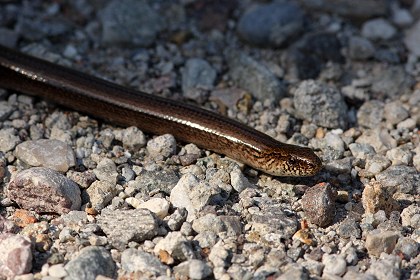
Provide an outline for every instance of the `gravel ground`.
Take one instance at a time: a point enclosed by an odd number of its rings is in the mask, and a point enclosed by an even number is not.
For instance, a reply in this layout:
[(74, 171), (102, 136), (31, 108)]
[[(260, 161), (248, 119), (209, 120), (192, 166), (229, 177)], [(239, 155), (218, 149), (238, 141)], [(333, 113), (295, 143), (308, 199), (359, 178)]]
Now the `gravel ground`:
[(0, 1), (0, 44), (140, 90), (207, 108), (245, 123), (281, 141), (310, 147), (323, 159), (324, 169), (312, 178), (277, 178), (258, 172), (222, 156), (199, 148), (192, 143), (180, 143), (171, 135), (149, 135), (134, 127), (120, 127), (30, 96), (0, 90), (0, 279), (347, 279), (420, 279), (420, 131), (420, 1), (350, 0), (291, 1), (121, 0), (99, 1), (32, 0), (28, 1)]

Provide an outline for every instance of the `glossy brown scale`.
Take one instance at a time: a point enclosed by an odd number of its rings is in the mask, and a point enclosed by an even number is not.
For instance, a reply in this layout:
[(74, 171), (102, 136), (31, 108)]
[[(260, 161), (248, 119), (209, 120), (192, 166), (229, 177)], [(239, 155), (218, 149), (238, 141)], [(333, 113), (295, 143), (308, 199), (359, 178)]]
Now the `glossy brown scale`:
[(278, 176), (310, 176), (315, 174), (320, 170), (322, 165), (320, 159), (308, 148), (285, 144), (277, 141), (272, 138), (241, 123), (201, 108), (126, 88), (110, 82), (58, 65), (0, 46), (0, 87), (47, 99), (63, 106), (79, 111), (125, 126), (136, 126), (146, 132), (157, 134), (171, 133), (179, 140), (194, 143), (203, 148), (211, 150), (228, 156), (266, 173)]

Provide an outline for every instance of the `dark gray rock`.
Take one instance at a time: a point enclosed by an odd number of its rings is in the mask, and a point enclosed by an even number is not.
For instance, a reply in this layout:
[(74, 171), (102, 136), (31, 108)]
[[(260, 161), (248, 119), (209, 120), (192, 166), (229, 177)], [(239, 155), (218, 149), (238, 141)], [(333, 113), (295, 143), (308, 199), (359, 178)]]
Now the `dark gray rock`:
[(238, 33), (244, 40), (251, 44), (264, 47), (276, 47), (288, 44), (290, 39), (300, 33), (303, 27), (304, 16), (302, 11), (298, 6), (293, 3), (278, 3), (274, 2), (267, 4), (262, 4), (252, 7), (253, 8), (240, 17), (238, 24)]
[(323, 227), (331, 224), (335, 216), (335, 202), (336, 194), (331, 188), (330, 184), (326, 183), (320, 183), (306, 190), (302, 198), (301, 204), (306, 216), (310, 222)]
[(95, 280), (97, 276), (101, 275), (107, 277), (111, 278), (115, 277), (116, 269), (116, 265), (112, 258), (110, 253), (104, 248), (95, 246), (90, 246), (82, 249), (77, 257), (66, 264), (65, 268), (68, 274), (68, 276), (64, 279), (69, 280), (79, 280), (77, 279)]

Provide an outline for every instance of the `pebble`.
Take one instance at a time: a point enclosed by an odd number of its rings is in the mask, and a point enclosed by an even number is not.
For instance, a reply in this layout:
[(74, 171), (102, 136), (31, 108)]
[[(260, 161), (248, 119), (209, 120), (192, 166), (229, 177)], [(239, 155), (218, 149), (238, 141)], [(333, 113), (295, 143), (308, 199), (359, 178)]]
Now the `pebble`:
[(112, 278), (116, 276), (116, 265), (112, 258), (110, 253), (106, 249), (102, 247), (93, 246), (89, 246), (82, 249), (78, 255), (73, 259), (68, 262), (64, 267), (68, 274), (65, 279), (74, 280), (82, 279), (91, 280), (96, 280), (99, 275)]
[(412, 204), (414, 205), (410, 205), (402, 210), (401, 215), (401, 221), (402, 225), (407, 227), (411, 226), (413, 228), (420, 228), (420, 207), (416, 205)]
[(179, 179), (178, 175), (174, 171), (170, 170), (163, 170), (158, 172), (152, 171), (142, 170), (138, 175), (135, 181), (131, 181), (127, 184), (133, 187), (135, 192), (138, 192), (143, 194), (147, 194), (152, 193), (161, 192), (167, 195), (171, 193), (172, 188), (178, 183)]
[(335, 198), (336, 196), (330, 185), (327, 183), (320, 183), (306, 190), (302, 198), (301, 203), (306, 217), (310, 222), (323, 227), (331, 224), (335, 216)]
[(398, 147), (389, 150), (386, 152), (386, 156), (390, 161), (391, 159), (392, 165), (398, 166), (396, 165), (404, 165), (408, 166), (412, 162), (413, 158), (412, 152), (408, 149)]
[(370, 20), (369, 20), (364, 23), (362, 27), (361, 33), (363, 37), (373, 40), (388, 40), (395, 36), (397, 32), (396, 28), (384, 18), (378, 18)]
[(196, 102), (204, 101), (208, 91), (212, 90), (217, 76), (217, 72), (206, 60), (199, 58), (192, 58), (188, 59), (182, 72), (182, 89), (183, 95), (187, 98), (198, 101)]
[(383, 251), (388, 254), (392, 252), (395, 247), (399, 237), (398, 233), (391, 231), (373, 230), (367, 234), (366, 239), (366, 243), (365, 245), (368, 251), (369, 255), (379, 257)]
[(118, 131), (118, 133), (115, 133), (115, 138), (123, 143), (124, 148), (129, 150), (130, 151), (137, 151), (145, 146), (147, 142), (144, 133), (136, 127), (132, 126), (125, 129)]
[(48, 274), (50, 277), (63, 278), (67, 276), (68, 275), (66, 270), (65, 269), (63, 264), (54, 264), (56, 265), (51, 265), (48, 269)]
[(126, 272), (138, 272), (142, 273), (146, 277), (152, 277), (165, 276), (167, 271), (169, 267), (161, 263), (160, 260), (151, 254), (143, 251), (132, 248), (128, 248), (122, 252), (121, 257), (121, 263), (122, 269)]
[(279, 80), (270, 70), (267, 66), (257, 61), (253, 58), (242, 52), (233, 52), (228, 55), (229, 74), (234, 82), (241, 88), (248, 91), (258, 100), (264, 100), (268, 99), (273, 100), (278, 100), (286, 95), (286, 90), (284, 85)]
[(104, 181), (109, 183), (115, 185), (117, 181), (118, 174), (116, 165), (113, 160), (112, 160), (108, 158), (104, 158), (99, 162), (97, 166), (93, 171), (95, 175), (100, 181)]
[(12, 128), (2, 128), (4, 129), (0, 129), (0, 152), (7, 152), (13, 149), (17, 144), (21, 142), (18, 136), (16, 135), (17, 133), (16, 129)]
[(375, 155), (375, 150), (371, 145), (364, 143), (352, 143), (348, 145), (348, 147), (354, 157), (357, 158), (365, 160)]
[(6, 279), (11, 279), (18, 275), (26, 274), (30, 272), (32, 268), (32, 260), (33, 258), (31, 249), (32, 245), (31, 241), (26, 237), (19, 235), (11, 233), (0, 233), (0, 277)]
[(177, 208), (169, 217), (168, 221), (167, 219), (167, 224), (170, 229), (174, 231), (179, 230), (184, 222), (185, 222), (188, 214), (185, 208)]
[(149, 46), (154, 42), (157, 35), (164, 27), (164, 23), (159, 14), (144, 1), (128, 0), (124, 0), (122, 1), (110, 1), (100, 13), (100, 17), (102, 29), (102, 42), (108, 45), (129, 45), (143, 47)]
[(367, 39), (366, 39), (362, 37), (354, 36), (349, 39), (349, 55), (351, 59), (358, 60), (365, 60), (370, 58), (374, 55), (375, 49), (374, 45)]
[(391, 189), (390, 189), (385, 186), (379, 181), (371, 181), (365, 185), (362, 195), (362, 203), (365, 210), (365, 213), (369, 213), (373, 214), (380, 210), (384, 210), (388, 214), (393, 211), (398, 206), (397, 202), (393, 198)]
[(33, 210), (39, 213), (42, 212), (51, 212), (61, 214), (67, 213), (72, 210), (79, 210), (81, 206), (81, 195), (79, 187), (72, 181), (56, 171), (45, 167), (35, 167), (19, 172), (10, 182), (8, 186), (8, 197), (16, 202), (21, 207), (28, 210)]
[(211, 248), (216, 244), (219, 239), (217, 235), (214, 231), (204, 231), (200, 233), (199, 233), (194, 237), (194, 241), (196, 241), (202, 249), (203, 248)]
[(161, 157), (163, 158), (167, 158), (175, 154), (176, 152), (176, 141), (174, 137), (172, 135), (168, 134), (163, 134), (165, 135), (158, 136), (152, 139), (147, 142), (147, 150), (150, 156), (157, 158)]
[(420, 173), (414, 168), (410, 166), (398, 165), (394, 166), (391, 166), (377, 175), (376, 174), (376, 179), (381, 182), (384, 187), (397, 190), (399, 192), (408, 194), (409, 193), (416, 194), (420, 193)]
[(166, 236), (157, 243), (154, 250), (155, 255), (159, 255), (163, 250), (170, 255), (169, 256), (175, 261), (180, 262), (188, 260), (195, 258), (195, 253), (192, 247), (191, 242), (184, 237), (181, 232), (169, 232)]
[(188, 174), (183, 175), (176, 185), (171, 191), (169, 200), (174, 207), (181, 207), (186, 209), (188, 213), (187, 221), (190, 222), (195, 219), (197, 214), (207, 205), (212, 201), (214, 201), (220, 194), (220, 190), (218, 186), (210, 184), (204, 181), (199, 181), (198, 178), (190, 173), (186, 173)]
[(286, 280), (291, 279), (302, 280), (309, 279), (309, 277), (307, 273), (303, 268), (302, 266), (298, 265), (288, 265), (285, 269), (284, 273), (283, 273), (278, 277), (275, 279), (282, 280)]
[(230, 172), (230, 184), (232, 185), (233, 189), (239, 193), (241, 193), (244, 189), (252, 187), (252, 185), (244, 175), (239, 168), (235, 168), (234, 170)]
[(409, 89), (414, 83), (413, 78), (409, 75), (408, 75), (403, 67), (394, 65), (394, 66), (385, 67), (376, 72), (372, 82), (372, 87), (371, 87), (373, 94), (385, 95), (386, 97), (395, 98), (400, 94), (409, 91)]
[(395, 125), (403, 121), (409, 117), (409, 112), (404, 108), (402, 103), (399, 101), (395, 101), (393, 102), (387, 103), (384, 107), (384, 116), (387, 122), (392, 124)]
[(346, 272), (347, 266), (345, 258), (341, 255), (324, 255), (322, 261), (323, 265), (324, 263), (324, 268), (323, 273), (326, 274), (330, 274), (338, 276), (342, 276)]
[(357, 239), (361, 238), (361, 230), (357, 222), (352, 218), (346, 218), (339, 226), (337, 230), (338, 235), (342, 237), (343, 238), (357, 238)]
[(406, 33), (403, 39), (403, 41), (405, 45), (410, 52), (411, 53), (416, 56), (420, 56), (420, 47), (418, 43), (420, 39), (420, 21), (417, 21), (417, 22), (410, 27), (411, 28), (406, 29)]
[[(4, 121), (11, 115), (14, 110), (14, 107), (9, 104), (8, 102), (4, 101), (0, 101), (0, 121)], [(3, 29), (0, 29), (0, 33), (1, 35), (1, 30)]]
[(192, 259), (194, 260), (189, 260), (181, 263), (178, 265), (174, 267), (174, 271), (175, 277), (179, 278), (183, 277), (187, 277), (190, 279), (196, 280), (205, 279), (210, 276), (212, 275), (212, 268), (205, 262), (201, 260), (196, 260)]
[(117, 189), (116, 185), (108, 181), (94, 181), (86, 191), (87, 196), (85, 200), (90, 203), (90, 207), (98, 211), (99, 211), (106, 207), (118, 193), (118, 189)]
[(290, 44), (291, 39), (302, 31), (304, 23), (304, 15), (299, 6), (293, 3), (282, 3), (272, 2), (274, 3), (260, 4), (255, 6), (240, 17), (237, 29), (239, 36), (250, 44), (265, 47), (277, 47), (283, 45)]
[(142, 208), (147, 209), (156, 215), (158, 218), (163, 219), (168, 215), (169, 208), (170, 206), (169, 202), (165, 199), (161, 198), (151, 198), (151, 199), (138, 205), (139, 206), (135, 208)]
[(222, 241), (218, 241), (211, 249), (210, 253), (208, 257), (209, 261), (212, 263), (215, 268), (220, 267), (225, 268), (228, 263), (228, 259), (231, 255), (231, 251), (225, 248), (224, 249), (224, 245)]
[(364, 144), (368, 144), (372, 146), (375, 150), (376, 153), (379, 153), (385, 151), (389, 149), (397, 146), (397, 142), (396, 141), (389, 133), (389, 131), (383, 128), (377, 127), (377, 128), (366, 130), (364, 132), (361, 136), (356, 139), (356, 143)]
[(371, 177), (381, 172), (387, 168), (391, 165), (391, 161), (387, 158), (383, 156), (379, 155), (375, 155), (371, 158), (366, 159), (366, 163), (365, 168), (363, 175), (367, 177)]
[(401, 259), (399, 256), (389, 255), (382, 253), (380, 259), (376, 260), (372, 260), (372, 264), (366, 272), (366, 273), (371, 274), (378, 279), (385, 280), (389, 280), (400, 279), (401, 275), (401, 269), (400, 271), (401, 263)]
[(217, 234), (221, 232), (226, 231), (225, 225), (220, 217), (214, 214), (210, 213), (206, 215), (198, 218), (193, 221), (192, 226), (193, 230), (198, 233), (208, 232), (212, 232), (216, 234)]
[(359, 109), (357, 113), (357, 118), (358, 124), (368, 128), (373, 128), (378, 127), (379, 124), (382, 120), (384, 112), (384, 103), (381, 101), (376, 100), (372, 100), (364, 103)]
[(347, 118), (345, 112), (347, 112), (347, 107), (341, 94), (333, 88), (312, 80), (308, 80), (300, 83), (294, 94), (294, 105), (296, 109), (294, 113), (297, 118), (306, 120), (319, 126), (330, 128), (343, 128), (347, 126)]
[(148, 209), (122, 210), (119, 209), (113, 210), (104, 209), (97, 218), (98, 224), (107, 236), (113, 246), (117, 248), (123, 248), (131, 241), (139, 242), (150, 239), (156, 236), (158, 232), (158, 220)]

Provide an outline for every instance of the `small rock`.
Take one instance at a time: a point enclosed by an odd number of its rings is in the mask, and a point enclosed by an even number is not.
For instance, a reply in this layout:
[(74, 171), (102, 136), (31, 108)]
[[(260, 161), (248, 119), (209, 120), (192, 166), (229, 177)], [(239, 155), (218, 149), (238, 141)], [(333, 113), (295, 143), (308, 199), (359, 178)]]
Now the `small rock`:
[[(12, 106), (6, 101), (0, 101), (0, 121), (2, 122), (6, 120), (13, 112), (15, 108)], [(0, 28), (0, 34), (3, 29)], [(4, 151), (0, 149), (0, 151), (6, 152)], [(0, 147), (2, 146), (0, 143)], [(12, 130), (14, 130), (13, 127)], [(0, 132), (1, 134), (1, 129)]]
[(191, 242), (186, 239), (180, 232), (169, 232), (166, 236), (157, 243), (154, 249), (155, 255), (159, 255), (161, 251), (165, 251), (176, 261), (184, 261), (189, 260), (195, 258), (195, 255), (192, 246)]
[(398, 241), (394, 250), (397, 254), (398, 255), (403, 254), (404, 258), (404, 259), (409, 260), (418, 256), (420, 248), (420, 244), (411, 238), (407, 237), (400, 237)]
[(237, 85), (239, 87), (250, 92), (257, 100), (266, 100), (264, 99), (276, 100), (281, 99), (286, 93), (285, 87), (276, 76), (272, 73), (268, 67), (244, 53), (239, 53), (236, 52), (228, 54), (229, 73), (232, 79)]
[(188, 98), (199, 102), (201, 101), (205, 101), (205, 97), (207, 94), (207, 92), (213, 89), (215, 80), (217, 75), (216, 71), (206, 60), (198, 58), (191, 58), (188, 59), (182, 72), (182, 87), (183, 95)]
[(218, 239), (217, 234), (211, 231), (203, 231), (202, 233), (198, 233), (194, 238), (194, 241), (198, 242), (199, 246), (202, 248), (211, 248), (217, 243)]
[(364, 143), (350, 143), (348, 147), (354, 157), (357, 158), (361, 159), (366, 160), (366, 158), (370, 157), (376, 154), (375, 150), (371, 145)]
[(239, 168), (235, 168), (234, 170), (230, 172), (230, 182), (233, 188), (239, 193), (243, 191), (243, 190), (247, 188), (252, 187), (252, 185), (248, 180), (243, 174)]
[(165, 218), (168, 214), (168, 211), (170, 206), (169, 202), (165, 199), (161, 198), (151, 198), (151, 199), (145, 202), (140, 204), (137, 208), (142, 208), (150, 210), (151, 212), (157, 214), (155, 215), (161, 219)]
[(48, 272), (49, 276), (53, 277), (62, 278), (66, 277), (68, 275), (66, 270), (65, 269), (63, 264), (54, 264), (56, 265), (51, 265), (48, 270)]
[(206, 262), (199, 260), (190, 260), (183, 262), (178, 265), (174, 268), (174, 273), (176, 278), (188, 277), (190, 279), (197, 280), (201, 279), (205, 279), (211, 275), (212, 275), (212, 269)]
[(131, 241), (140, 242), (155, 237), (158, 232), (158, 221), (150, 211), (145, 209), (125, 210), (110, 210), (104, 209), (98, 218), (98, 224), (108, 237), (113, 246), (119, 248), (123, 247)]
[(339, 255), (327, 255), (327, 254), (323, 256), (322, 263), (325, 265), (323, 273), (325, 274), (325, 273), (334, 275), (341, 276), (345, 273), (347, 268), (347, 264), (345, 259), (343, 256)]
[(133, 248), (125, 249), (121, 255), (121, 266), (124, 271), (129, 272), (140, 272), (143, 276), (148, 277), (146, 276), (152, 277), (165, 276), (169, 267), (161, 263), (158, 258), (149, 253), (145, 252)]
[(372, 128), (378, 127), (378, 126), (381, 122), (383, 117), (384, 107), (384, 103), (381, 101), (375, 100), (372, 100), (365, 102), (359, 109), (357, 113), (357, 120), (359, 124), (365, 127)]
[(375, 279), (388, 280), (401, 279), (401, 257), (394, 255), (388, 255), (382, 252), (381, 259), (376, 260), (372, 260), (371, 266), (369, 268), (366, 273), (374, 275)]
[(395, 35), (397, 31), (395, 27), (390, 23), (386, 20), (382, 18), (378, 18), (367, 21), (363, 24), (361, 32), (363, 37), (373, 40), (388, 40), (395, 36)]
[(390, 123), (394, 125), (399, 123), (409, 117), (409, 112), (405, 109), (400, 101), (395, 101), (393, 102), (387, 103), (384, 107), (384, 116), (387, 121), (387, 123)]
[(300, 33), (303, 27), (304, 16), (302, 11), (298, 6), (293, 3), (278, 3), (275, 2), (267, 4), (262, 4), (252, 7), (252, 9), (240, 17), (238, 24), (238, 33), (242, 38), (251, 44), (264, 47), (278, 47), (290, 43), (290, 39)]
[(33, 259), (31, 247), (32, 247), (31, 241), (27, 237), (10, 233), (0, 233), (0, 278), (9, 279), (14, 279), (15, 276), (24, 274), (30, 272), (32, 268), (32, 259)]
[(401, 165), (397, 165), (395, 166), (391, 166), (382, 172), (376, 175), (376, 179), (381, 182), (383, 186), (389, 189), (395, 189), (399, 192), (404, 193), (411, 193), (416, 194), (420, 193), (420, 174), (414, 167)]
[(176, 231), (180, 229), (182, 225), (186, 220), (188, 214), (185, 208), (177, 208), (170, 216), (168, 220), (167, 221), (168, 226), (172, 231)]
[(129, 186), (134, 188), (134, 191), (147, 195), (150, 193), (156, 193), (160, 192), (169, 195), (173, 187), (178, 183), (179, 179), (177, 173), (172, 170), (163, 170), (158, 172), (152, 171), (142, 170), (140, 174), (137, 176), (135, 181), (128, 182)]
[(391, 161), (385, 157), (380, 155), (374, 155), (372, 158), (368, 158), (366, 161), (365, 169), (363, 174), (367, 177), (371, 177), (376, 175), (381, 172), (387, 168), (391, 165)]
[(115, 185), (117, 181), (118, 174), (116, 165), (113, 160), (112, 160), (108, 158), (104, 158), (99, 162), (97, 166), (93, 171), (95, 175), (99, 180), (108, 182)]
[(108, 181), (97, 181), (93, 182), (87, 190), (86, 188), (86, 193), (88, 198), (87, 201), (91, 203), (91, 207), (98, 211), (99, 211), (106, 207), (118, 193), (118, 189), (117, 189), (116, 185)]
[(220, 218), (220, 217), (214, 214), (210, 213), (206, 215), (196, 219), (193, 221), (192, 226), (195, 232), (200, 233), (208, 231), (213, 232), (217, 234), (226, 230), (225, 226), (223, 222)]
[(295, 265), (290, 265), (286, 266), (284, 273), (275, 279), (278, 280), (282, 280), (297, 279), (302, 280), (309, 279), (308, 273), (305, 271), (301, 265), (293, 264)]
[(102, 247), (93, 246), (89, 246), (82, 249), (76, 258), (73, 259), (64, 266), (68, 274), (66, 279), (73, 280), (83, 279), (90, 280), (94, 280), (100, 275), (112, 278), (116, 276), (116, 265), (112, 258), (110, 253), (106, 249)]
[(395, 247), (399, 237), (398, 233), (393, 231), (389, 231), (373, 230), (367, 234), (366, 239), (366, 243), (365, 245), (368, 251), (369, 255), (379, 257), (382, 252), (389, 254), (393, 251)]
[(365, 213), (369, 213), (373, 214), (380, 210), (384, 210), (388, 214), (395, 210), (398, 205), (396, 201), (393, 198), (388, 188), (378, 181), (370, 181), (365, 187), (362, 194), (362, 203), (365, 210)]
[(335, 198), (336, 196), (329, 184), (321, 183), (306, 190), (306, 191), (302, 198), (301, 204), (306, 216), (310, 222), (320, 226), (326, 226), (332, 223), (335, 216)]
[(350, 38), (349, 43), (349, 57), (355, 60), (365, 60), (373, 56), (375, 49), (374, 45), (367, 39), (360, 37), (354, 36)]
[(306, 120), (320, 126), (331, 128), (345, 128), (347, 125), (347, 116), (346, 118), (347, 107), (341, 94), (334, 88), (319, 83), (312, 80), (308, 80), (300, 83), (294, 94), (294, 104), (296, 109), (294, 113), (297, 118)]
[(386, 156), (392, 163), (392, 165), (410, 165), (413, 159), (412, 151), (411, 150), (398, 147), (389, 150), (386, 152)]
[(372, 146), (375, 150), (376, 154), (377, 153), (388, 150), (389, 149), (397, 146), (397, 143), (395, 139), (391, 136), (388, 130), (381, 127), (378, 127), (373, 129), (365, 130), (361, 136), (356, 139), (356, 143), (364, 144), (368, 144)]
[(402, 210), (401, 215), (401, 222), (403, 226), (410, 226), (413, 228), (420, 228), (420, 207), (416, 205), (412, 204)]
[(345, 220), (341, 222), (337, 231), (338, 235), (342, 237), (343, 238), (349, 238), (353, 237), (358, 239), (361, 238), (361, 230), (354, 218), (346, 218)]
[(411, 88), (414, 83), (413, 77), (409, 75), (402, 66), (397, 65), (385, 67), (379, 71), (375, 72), (375, 76), (373, 80), (372, 87), (372, 93), (381, 96), (385, 95), (387, 97), (394, 98), (399, 95), (405, 92), (411, 91), (410, 87)]
[(228, 263), (228, 260), (232, 253), (228, 250), (229, 249), (224, 248), (223, 243), (222, 241), (219, 241), (212, 247), (208, 258), (215, 268), (220, 267), (224, 268)]
[(128, 0), (124, 0), (122, 1), (110, 1), (103, 10), (100, 17), (102, 28), (102, 40), (105, 44), (112, 45), (118, 44), (125, 45), (129, 44), (135, 46), (146, 47), (150, 45), (154, 42), (158, 32), (159, 32), (163, 29), (164, 25), (158, 13), (148, 5), (146, 1)]
[(123, 145), (124, 148), (129, 150), (132, 151), (138, 151), (138, 150), (146, 145), (146, 138), (143, 132), (136, 127), (132, 126), (121, 131), (121, 137), (120, 137), (116, 135), (116, 139), (122, 141)]
[(210, 184), (204, 181), (199, 181), (196, 176), (195, 176), (190, 173), (186, 173), (188, 174), (183, 175), (177, 184), (172, 190), (170, 196), (170, 201), (174, 207), (180, 207), (185, 208), (188, 212), (187, 222), (193, 221), (200, 210), (214, 200), (216, 200), (220, 195), (220, 190), (218, 186)]
[(16, 129), (12, 128), (3, 128), (5, 129), (0, 129), (0, 152), (7, 152), (13, 149), (17, 144), (21, 142), (19, 137), (16, 135), (17, 133)]
[(416, 56), (420, 56), (420, 47), (418, 43), (420, 40), (420, 21), (417, 21), (414, 25), (407, 29), (404, 37), (403, 38), (404, 43), (407, 48), (412, 54)]
[(40, 167), (35, 167), (20, 172), (12, 179), (8, 186), (8, 197), (23, 208), (29, 210), (33, 209), (37, 212), (52, 212), (60, 214), (67, 213), (72, 210), (79, 210), (81, 206), (80, 188), (72, 181), (56, 171), (48, 168)]
[(161, 157), (163, 158), (167, 158), (176, 153), (176, 141), (174, 137), (172, 135), (168, 134), (164, 134), (164, 135), (159, 136), (152, 139), (148, 141), (147, 146), (147, 150), (150, 156), (154, 157), (155, 158)]
[(27, 164), (31, 166), (38, 167), (47, 167), (56, 170), (60, 172), (65, 172), (71, 167), (75, 165), (75, 155), (73, 151), (69, 145), (61, 141), (53, 139), (39, 139), (41, 140), (27, 141), (22, 143), (17, 146), (15, 151), (16, 157)]

